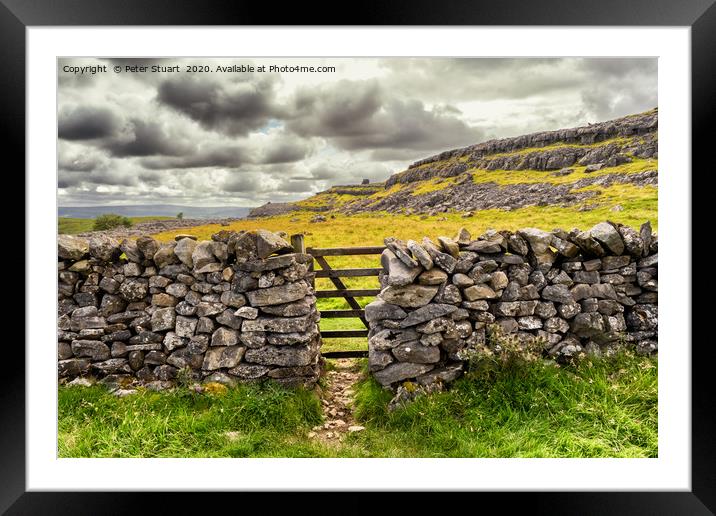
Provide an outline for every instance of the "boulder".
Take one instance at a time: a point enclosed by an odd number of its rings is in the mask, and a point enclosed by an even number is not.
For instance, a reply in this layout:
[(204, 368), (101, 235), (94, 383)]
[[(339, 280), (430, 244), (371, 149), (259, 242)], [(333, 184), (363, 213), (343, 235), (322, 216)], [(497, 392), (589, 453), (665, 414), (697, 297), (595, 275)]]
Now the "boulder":
[(489, 254), (502, 252), (502, 248), (498, 243), (482, 240), (477, 240), (469, 243), (465, 248), (466, 251)]
[(260, 365), (242, 363), (226, 372), (231, 375), (245, 381), (258, 379), (265, 376), (271, 369), (270, 367)]
[(573, 242), (578, 245), (585, 254), (600, 257), (606, 254), (603, 247), (601, 245), (589, 232), (578, 232), (573, 238)]
[(144, 278), (132, 278), (124, 281), (120, 286), (119, 293), (125, 300), (130, 302), (143, 300), (148, 294), (149, 290), (148, 281)]
[(643, 255), (645, 256), (649, 254), (652, 243), (653, 236), (650, 221), (648, 221), (641, 225), (640, 230), (640, 237), (642, 241), (643, 249)]
[(293, 302), (276, 305), (271, 305), (261, 306), (261, 310), (263, 313), (287, 317), (292, 317), (306, 315), (315, 311), (315, 306), (316, 298), (312, 296), (309, 295)]
[(223, 325), (233, 328), (235, 330), (239, 330), (242, 326), (243, 318), (238, 317), (234, 314), (234, 310), (230, 309), (227, 309), (222, 312), (216, 317), (216, 322)]

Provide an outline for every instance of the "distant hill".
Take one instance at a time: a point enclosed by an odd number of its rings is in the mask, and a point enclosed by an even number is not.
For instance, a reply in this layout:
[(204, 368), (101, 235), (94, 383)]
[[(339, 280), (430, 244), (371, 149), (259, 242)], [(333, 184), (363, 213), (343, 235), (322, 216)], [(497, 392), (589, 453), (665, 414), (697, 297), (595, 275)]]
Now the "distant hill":
[(78, 207), (62, 206), (58, 208), (58, 217), (93, 218), (105, 213), (112, 213), (130, 217), (163, 216), (175, 217), (178, 213), (182, 212), (185, 219), (208, 219), (231, 218), (245, 218), (252, 208), (240, 207), (201, 207), (174, 205), (106, 205), (102, 206), (86, 206)]
[(484, 210), (510, 210), (533, 207), (560, 207), (584, 211), (597, 209), (634, 210), (656, 207), (658, 175), (658, 112), (656, 108), (646, 112), (580, 127), (535, 133), (516, 137), (488, 141), (438, 154), (413, 163), (408, 169), (394, 174), (383, 184), (336, 186), (302, 201), (263, 206), (252, 210), (248, 217), (262, 217), (300, 211), (316, 211), (349, 214), (376, 212), (435, 215), (439, 213), (462, 212), (466, 217)]

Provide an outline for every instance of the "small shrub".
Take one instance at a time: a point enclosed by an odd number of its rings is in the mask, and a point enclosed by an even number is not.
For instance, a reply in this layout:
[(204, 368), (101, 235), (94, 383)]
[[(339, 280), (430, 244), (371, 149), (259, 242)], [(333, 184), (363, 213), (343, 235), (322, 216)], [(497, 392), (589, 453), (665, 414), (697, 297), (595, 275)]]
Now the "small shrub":
[(183, 220), (184, 216), (183, 212), (179, 212), (176, 216), (177, 219), (182, 220)]
[(111, 229), (122, 226), (127, 227), (131, 227), (134, 223), (127, 217), (110, 213), (108, 214), (103, 214), (95, 218), (93, 229), (98, 231)]

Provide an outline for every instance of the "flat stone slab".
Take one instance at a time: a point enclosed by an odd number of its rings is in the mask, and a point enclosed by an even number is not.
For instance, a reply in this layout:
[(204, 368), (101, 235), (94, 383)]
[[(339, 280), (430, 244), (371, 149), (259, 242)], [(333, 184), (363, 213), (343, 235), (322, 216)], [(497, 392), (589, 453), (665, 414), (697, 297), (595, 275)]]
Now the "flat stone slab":
[(274, 287), (270, 287), (252, 291), (245, 292), (251, 306), (256, 307), (283, 304), (299, 300), (309, 294), (309, 286), (304, 282), (296, 282)]

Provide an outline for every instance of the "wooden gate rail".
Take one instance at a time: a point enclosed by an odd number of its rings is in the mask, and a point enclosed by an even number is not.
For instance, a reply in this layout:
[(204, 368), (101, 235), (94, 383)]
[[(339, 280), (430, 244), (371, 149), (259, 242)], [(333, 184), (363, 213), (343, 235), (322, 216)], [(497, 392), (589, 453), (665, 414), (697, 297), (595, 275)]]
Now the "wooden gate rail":
[[(291, 242), (296, 252), (311, 254), (315, 260), (322, 268), (315, 271), (315, 278), (329, 278), (336, 288), (335, 290), (315, 290), (315, 298), (330, 298), (343, 297), (351, 309), (344, 310), (330, 310), (320, 311), (321, 318), (359, 318), (367, 329), (355, 330), (320, 330), (322, 338), (364, 338), (368, 336), (369, 324), (365, 317), (365, 311), (355, 298), (374, 296), (380, 293), (380, 289), (349, 289), (340, 278), (345, 277), (363, 277), (378, 276), (383, 268), (365, 268), (333, 269), (324, 257), (329, 256), (379, 255), (384, 251), (385, 246), (375, 246), (332, 248), (306, 248), (304, 242), (303, 235), (291, 235)], [(324, 358), (332, 358), (367, 357), (367, 351), (336, 351), (323, 353)], [(309, 265), (313, 272), (313, 260)]]

